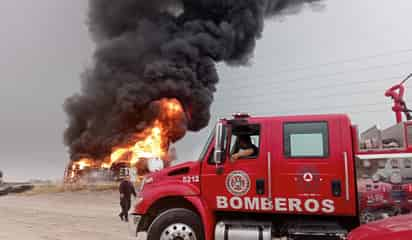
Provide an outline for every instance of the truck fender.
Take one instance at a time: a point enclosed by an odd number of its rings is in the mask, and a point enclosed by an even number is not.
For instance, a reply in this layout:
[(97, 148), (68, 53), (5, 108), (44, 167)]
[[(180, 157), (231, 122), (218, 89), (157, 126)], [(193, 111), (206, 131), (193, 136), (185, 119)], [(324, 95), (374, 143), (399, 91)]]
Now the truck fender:
[(199, 189), (193, 185), (186, 185), (184, 186), (180, 183), (172, 184), (174, 183), (168, 183), (167, 187), (154, 187), (144, 191), (144, 195), (142, 195), (143, 201), (135, 206), (135, 213), (143, 215), (159, 200), (169, 197), (176, 197), (180, 196), (184, 198), (186, 196), (198, 196), (200, 193)]
[(189, 197), (184, 197), (190, 202), (191, 202), (198, 212), (199, 213), (202, 220), (204, 227), (205, 240), (213, 240), (214, 238), (214, 231), (215, 221), (216, 223), (215, 217), (206, 204), (204, 204), (200, 198), (196, 196), (187, 196)]

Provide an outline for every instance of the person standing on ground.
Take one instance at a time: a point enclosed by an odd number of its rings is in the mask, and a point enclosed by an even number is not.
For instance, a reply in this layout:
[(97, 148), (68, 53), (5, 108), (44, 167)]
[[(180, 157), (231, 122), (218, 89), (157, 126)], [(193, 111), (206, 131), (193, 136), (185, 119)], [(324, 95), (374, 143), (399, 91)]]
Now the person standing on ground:
[(120, 200), (121, 212), (119, 216), (123, 222), (124, 221), (128, 222), (128, 213), (130, 209), (131, 205), (131, 197), (132, 193), (136, 198), (136, 194), (134, 186), (130, 181), (130, 177), (128, 176), (123, 178), (121, 183), (120, 184), (119, 188), (120, 196)]

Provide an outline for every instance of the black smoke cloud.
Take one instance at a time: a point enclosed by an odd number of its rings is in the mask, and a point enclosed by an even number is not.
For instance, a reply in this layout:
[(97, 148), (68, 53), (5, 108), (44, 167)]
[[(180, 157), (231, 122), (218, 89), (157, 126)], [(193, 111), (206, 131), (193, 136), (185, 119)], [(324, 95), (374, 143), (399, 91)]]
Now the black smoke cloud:
[(210, 117), (210, 108), (219, 78), (216, 69), (216, 63), (222, 61), (234, 65), (247, 63), (253, 53), (257, 39), (261, 37), (265, 17), (293, 13), (297, 13), (305, 3), (317, 3), (317, 0), (141, 0), (89, 0), (89, 28), (96, 45), (93, 66), (84, 72), (81, 93), (67, 99), (63, 106), (68, 116), (68, 127), (65, 132), (65, 144), (69, 146), (72, 160), (84, 155), (95, 158), (100, 158), (108, 154), (114, 146), (127, 142), (129, 138), (152, 123), (159, 114), (159, 108), (156, 101), (162, 98), (176, 98), (183, 104), (187, 117), (187, 129), (193, 131), (200, 130), (208, 124)]

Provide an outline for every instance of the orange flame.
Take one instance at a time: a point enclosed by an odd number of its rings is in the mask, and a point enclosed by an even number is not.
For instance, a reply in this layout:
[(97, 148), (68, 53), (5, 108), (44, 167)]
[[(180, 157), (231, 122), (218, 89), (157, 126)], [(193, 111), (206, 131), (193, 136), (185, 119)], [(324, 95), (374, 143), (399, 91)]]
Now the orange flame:
[(123, 162), (127, 163), (131, 166), (136, 166), (139, 161), (143, 158), (158, 158), (163, 159), (166, 155), (169, 142), (169, 134), (173, 135), (172, 131), (174, 130), (175, 125), (171, 124), (173, 120), (179, 119), (183, 117), (184, 109), (178, 100), (174, 99), (163, 99), (159, 101), (160, 113), (157, 120), (155, 120), (153, 124), (142, 132), (136, 134), (135, 139), (140, 139), (135, 141), (136, 142), (131, 141), (130, 145), (114, 148), (111, 153), (101, 164), (97, 165), (94, 159), (83, 158), (78, 161), (73, 162), (69, 169), (70, 169), (71, 174), (69, 174), (72, 179), (75, 177), (75, 173), (77, 169), (82, 170), (92, 167), (110, 169), (113, 164)]
[(76, 176), (78, 171), (80, 170), (81, 171), (85, 169), (93, 166), (93, 161), (92, 159), (84, 158), (80, 159), (80, 160), (72, 162), (70, 167), (66, 170), (68, 170), (67, 176), (68, 178), (73, 180)]
[(129, 153), (131, 154), (131, 158), (127, 159), (128, 163), (132, 166), (136, 165), (141, 158), (147, 158), (158, 157), (160, 158), (164, 156), (166, 151), (164, 148), (163, 137), (162, 138), (163, 129), (162, 124), (158, 121), (154, 122), (154, 126), (146, 130), (149, 134), (144, 140), (138, 141), (131, 147), (122, 148), (118, 148), (113, 151), (110, 157), (110, 163), (103, 163), (106, 167), (110, 166), (115, 163), (123, 160), (122, 157)]
[(172, 117), (178, 114), (181, 114), (183, 111), (182, 105), (176, 99), (172, 99), (170, 100), (169, 100), (162, 102), (162, 106), (163, 108), (166, 112), (167, 116)]
[(78, 161), (74, 164), (77, 165), (80, 170), (82, 170), (88, 167), (91, 167), (92, 163), (91, 165), (91, 160), (89, 159), (82, 159)]
[[(140, 136), (146, 136), (144, 139), (136, 142), (131, 146), (127, 147), (120, 147), (113, 150), (110, 156), (110, 162), (106, 162), (102, 164), (102, 168), (109, 168), (115, 163), (124, 161), (128, 162), (131, 166), (135, 166), (141, 158), (152, 158), (156, 157), (161, 158), (165, 156), (167, 151), (167, 141), (166, 137), (167, 133), (167, 129), (162, 123), (159, 119), (154, 122), (153, 126), (149, 127), (142, 133), (137, 135), (137, 139)], [(183, 108), (179, 101), (175, 99), (164, 99), (160, 101), (160, 105), (162, 113), (167, 119), (172, 119), (178, 116), (184, 112)], [(124, 157), (129, 154), (131, 155), (128, 159), (124, 160)]]
[(163, 150), (163, 146), (162, 135), (163, 129), (160, 123), (156, 122), (154, 127), (151, 129), (151, 133), (145, 140), (137, 142), (132, 148), (131, 150), (133, 154), (132, 157), (131, 162), (130, 160), (131, 165), (135, 165), (140, 160), (138, 159), (145, 158), (158, 157), (160, 158), (164, 156), (165, 152), (164, 148)]
[(124, 154), (128, 152), (128, 149), (124, 148), (120, 148), (116, 150), (111, 154), (110, 160), (111, 158), (111, 164), (112, 164), (120, 159)]
[(108, 169), (111, 167), (111, 163), (102, 163), (101, 168)]

